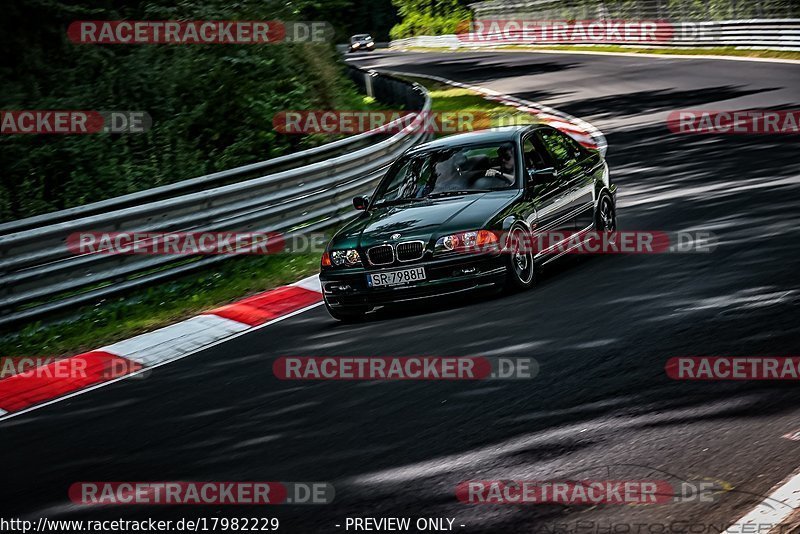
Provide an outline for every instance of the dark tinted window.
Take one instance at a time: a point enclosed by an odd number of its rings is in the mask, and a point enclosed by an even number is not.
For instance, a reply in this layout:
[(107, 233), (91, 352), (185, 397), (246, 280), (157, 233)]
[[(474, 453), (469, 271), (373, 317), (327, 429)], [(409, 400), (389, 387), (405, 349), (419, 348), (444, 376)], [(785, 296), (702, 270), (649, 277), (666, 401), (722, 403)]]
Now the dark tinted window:
[(552, 129), (547, 128), (539, 131), (540, 138), (553, 159), (557, 169), (563, 169), (575, 164), (580, 156), (580, 150), (575, 141), (562, 133)]
[(538, 145), (534, 143), (534, 137), (528, 136), (523, 143), (523, 155), (526, 168), (529, 172), (533, 170), (540, 170), (547, 167), (548, 165), (542, 153), (542, 149)]

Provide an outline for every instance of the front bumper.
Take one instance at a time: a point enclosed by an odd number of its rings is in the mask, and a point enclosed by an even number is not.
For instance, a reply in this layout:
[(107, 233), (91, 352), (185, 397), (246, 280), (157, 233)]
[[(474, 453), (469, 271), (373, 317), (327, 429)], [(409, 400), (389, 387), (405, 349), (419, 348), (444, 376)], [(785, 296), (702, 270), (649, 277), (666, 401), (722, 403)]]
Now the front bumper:
[[(340, 308), (356, 306), (378, 306), (419, 300), (450, 295), (493, 286), (501, 283), (505, 280), (506, 264), (502, 254), (495, 255), (461, 256), (435, 260), (399, 264), (384, 268), (330, 269), (323, 271), (320, 276), (324, 299), (333, 308)], [(425, 267), (426, 280), (390, 287), (368, 287), (367, 274), (415, 267)]]

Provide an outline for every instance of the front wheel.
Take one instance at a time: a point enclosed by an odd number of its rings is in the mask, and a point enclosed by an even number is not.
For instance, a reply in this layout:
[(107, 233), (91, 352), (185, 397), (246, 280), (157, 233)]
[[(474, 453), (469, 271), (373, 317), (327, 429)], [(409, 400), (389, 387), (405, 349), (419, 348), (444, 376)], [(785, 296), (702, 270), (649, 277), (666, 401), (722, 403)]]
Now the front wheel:
[(325, 300), (325, 306), (328, 312), (333, 318), (343, 322), (349, 323), (363, 321), (365, 314), (370, 310), (366, 307), (358, 307), (336, 308), (332, 308)]
[(531, 241), (528, 233), (523, 229), (518, 227), (511, 230), (505, 252), (507, 257), (507, 272), (506, 276), (505, 289), (511, 291), (517, 291), (530, 288), (534, 284), (536, 267), (534, 261)]
[(617, 225), (615, 207), (610, 196), (606, 195), (603, 195), (599, 202), (595, 219), (595, 228), (599, 231), (615, 231)]

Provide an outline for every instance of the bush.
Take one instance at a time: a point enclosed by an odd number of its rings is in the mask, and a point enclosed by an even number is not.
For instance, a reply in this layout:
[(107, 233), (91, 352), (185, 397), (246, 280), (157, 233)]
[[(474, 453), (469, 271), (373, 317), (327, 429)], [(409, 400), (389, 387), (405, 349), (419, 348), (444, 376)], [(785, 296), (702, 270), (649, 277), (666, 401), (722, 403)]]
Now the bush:
[(69, 0), (11, 0), (0, 22), (0, 109), (145, 110), (154, 120), (151, 130), (142, 134), (46, 135), (0, 135), (0, 222), (76, 206), (257, 161), (325, 142), (326, 138), (280, 135), (271, 128), (274, 113), (288, 109), (352, 107), (364, 106), (331, 45), (105, 45), (73, 44), (67, 40), (66, 29), (73, 20), (258, 19), (273, 19), (282, 16), (271, 2), (244, 0), (229, 9), (223, 0), (178, 3), (131, 0), (96, 2)]
[(418, 35), (435, 35), (452, 34), (463, 28), (464, 22), (471, 20), (471, 13), (469, 9), (457, 0), (430, 1), (426, 0), (394, 0), (402, 20), (391, 29), (390, 35), (393, 40)]

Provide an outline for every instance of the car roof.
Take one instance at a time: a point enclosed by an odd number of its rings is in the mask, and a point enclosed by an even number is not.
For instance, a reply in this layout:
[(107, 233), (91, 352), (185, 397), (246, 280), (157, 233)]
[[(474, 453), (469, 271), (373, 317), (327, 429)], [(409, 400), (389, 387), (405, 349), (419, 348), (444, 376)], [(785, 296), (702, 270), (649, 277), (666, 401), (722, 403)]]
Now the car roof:
[(517, 136), (525, 131), (542, 126), (535, 123), (535, 125), (520, 125), (500, 127), (446, 136), (417, 146), (408, 151), (408, 154), (422, 152), (433, 149), (444, 148), (467, 145), (484, 144), (510, 142), (516, 141)]

